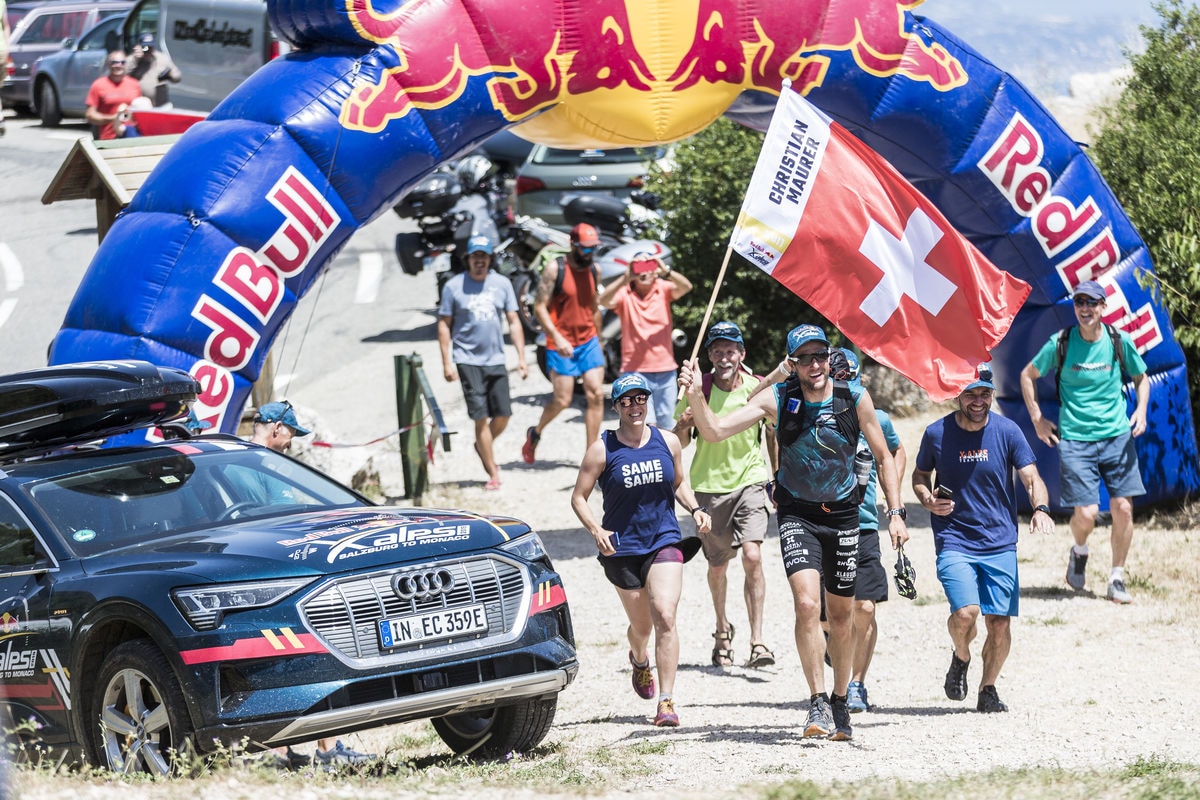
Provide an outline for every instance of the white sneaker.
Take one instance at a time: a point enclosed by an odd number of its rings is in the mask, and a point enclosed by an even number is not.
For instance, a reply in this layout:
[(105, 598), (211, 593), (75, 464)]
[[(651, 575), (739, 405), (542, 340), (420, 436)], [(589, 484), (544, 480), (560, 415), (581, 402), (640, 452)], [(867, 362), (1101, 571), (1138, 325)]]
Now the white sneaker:
[(1115, 579), (1109, 582), (1107, 590), (1107, 599), (1115, 603), (1122, 604), (1128, 604), (1132, 602), (1132, 597), (1127, 590), (1122, 579)]

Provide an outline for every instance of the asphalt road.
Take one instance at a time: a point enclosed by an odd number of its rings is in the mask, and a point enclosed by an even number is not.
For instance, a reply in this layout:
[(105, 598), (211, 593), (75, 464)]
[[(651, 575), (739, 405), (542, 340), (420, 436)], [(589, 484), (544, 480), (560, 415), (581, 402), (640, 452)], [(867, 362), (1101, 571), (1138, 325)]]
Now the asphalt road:
[[(82, 123), (46, 130), (34, 118), (18, 118), (6, 111), (8, 133), (0, 141), (0, 291), (0, 375), (45, 365), (48, 345), (57, 332), (76, 289), (98, 247), (94, 203), (82, 200), (43, 205), (40, 198), (77, 139), (89, 134)], [(272, 348), (279, 396), (292, 395), (382, 348), (391, 351), (409, 353), (417, 343), (424, 348), (436, 339), (433, 311), (436, 289), (431, 275), (407, 276), (401, 271), (392, 250), (393, 238), (404, 224), (389, 211), (358, 232), (332, 262), (300, 304)], [(146, 254), (129, 253), (130, 260)], [(380, 378), (391, 382), (390, 373)]]

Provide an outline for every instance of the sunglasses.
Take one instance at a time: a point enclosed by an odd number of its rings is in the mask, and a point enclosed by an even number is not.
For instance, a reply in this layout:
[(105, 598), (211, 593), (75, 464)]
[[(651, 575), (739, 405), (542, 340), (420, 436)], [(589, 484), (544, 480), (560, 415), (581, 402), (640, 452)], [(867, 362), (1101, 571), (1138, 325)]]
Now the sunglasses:
[(794, 356), (789, 356), (787, 361), (804, 366), (810, 366), (814, 361), (825, 362), (829, 360), (831, 354), (829, 350), (822, 350), (816, 352)]
[(1095, 307), (1101, 305), (1103, 301), (1089, 298), (1082, 296), (1074, 297), (1074, 305), (1078, 307)]
[(125, 60), (110, 60), (108, 65), (125, 65)]
[(629, 408), (635, 405), (640, 406), (645, 406), (649, 400), (649, 395), (642, 393), (623, 396), (616, 401), (619, 406), (623, 408)]
[(582, 246), (576, 245), (576, 249), (583, 255), (590, 255), (594, 253), (597, 247), (593, 246)]

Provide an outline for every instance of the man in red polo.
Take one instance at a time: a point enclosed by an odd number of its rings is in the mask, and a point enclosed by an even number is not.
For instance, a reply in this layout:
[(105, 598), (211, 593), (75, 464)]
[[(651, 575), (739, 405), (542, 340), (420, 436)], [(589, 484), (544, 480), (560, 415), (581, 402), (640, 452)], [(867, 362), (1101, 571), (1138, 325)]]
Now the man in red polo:
[(108, 74), (100, 77), (93, 82), (87, 93), (85, 119), (98, 129), (96, 138), (106, 140), (138, 135), (135, 128), (129, 120), (128, 106), (135, 100), (143, 96), (140, 84), (137, 80), (127, 74), (126, 54), (119, 49), (107, 54)]

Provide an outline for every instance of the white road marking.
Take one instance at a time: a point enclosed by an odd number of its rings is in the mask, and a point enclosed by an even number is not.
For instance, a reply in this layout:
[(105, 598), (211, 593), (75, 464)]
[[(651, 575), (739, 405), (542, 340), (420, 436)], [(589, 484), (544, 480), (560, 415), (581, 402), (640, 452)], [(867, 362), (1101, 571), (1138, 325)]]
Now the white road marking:
[[(10, 294), (15, 293), (23, 287), (23, 271), (19, 260), (7, 244), (0, 242), (0, 270), (3, 274), (5, 291)], [(18, 301), (16, 297), (6, 297), (0, 303), (0, 328), (4, 325), (10, 317)]]
[(372, 304), (377, 299), (382, 277), (383, 260), (381, 255), (376, 252), (367, 252), (361, 254), (359, 258), (359, 275), (354, 302), (356, 304)]

